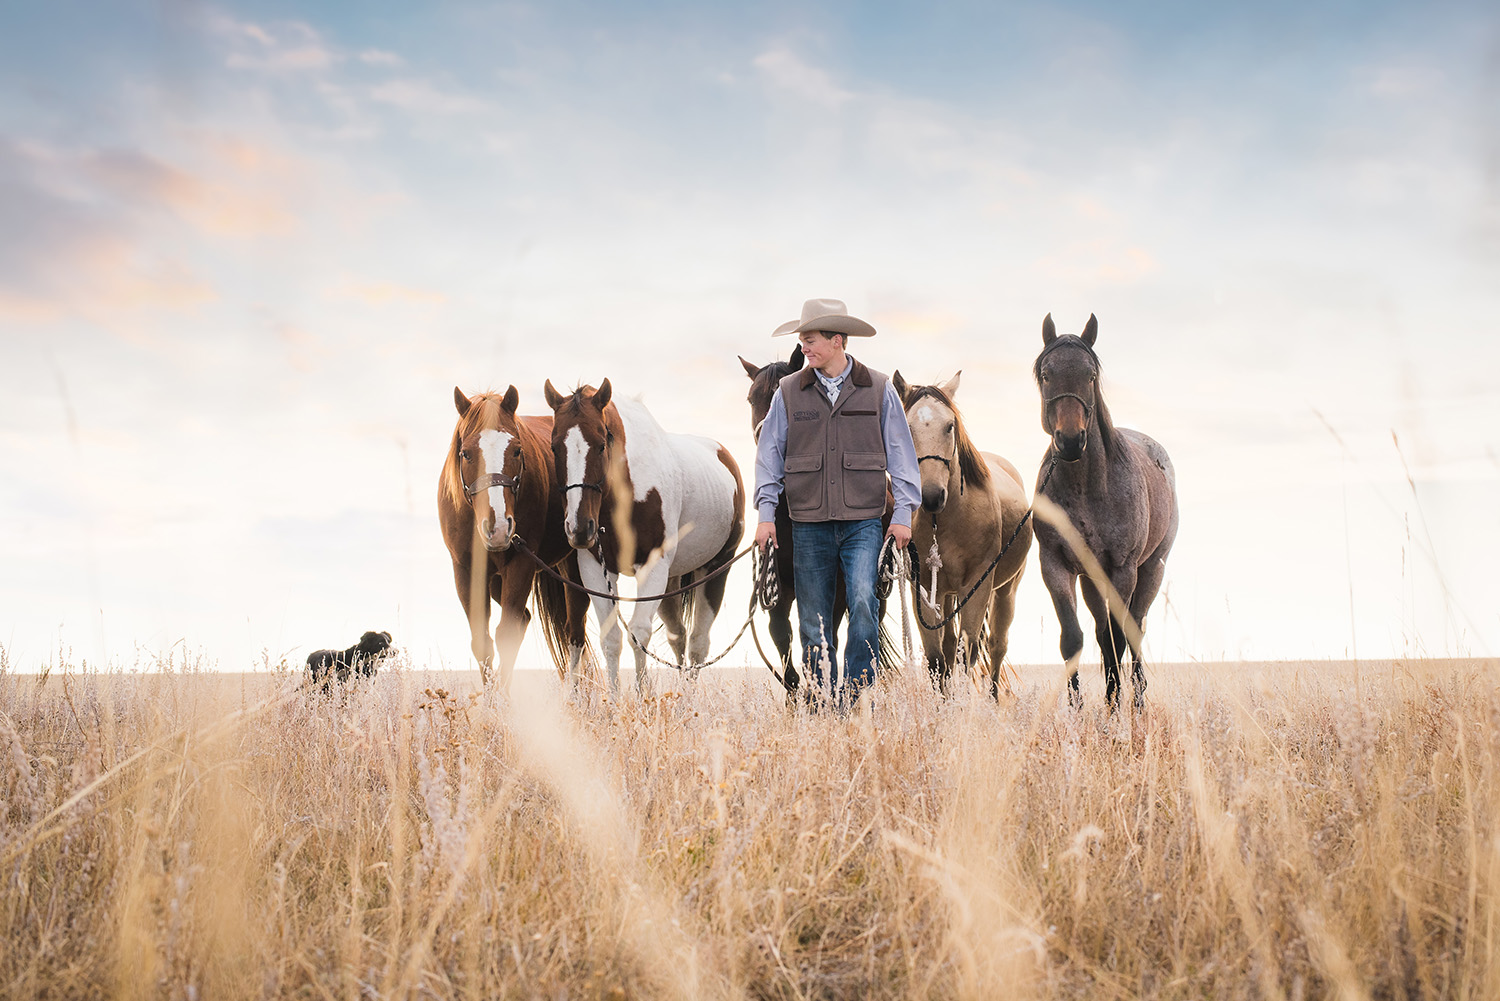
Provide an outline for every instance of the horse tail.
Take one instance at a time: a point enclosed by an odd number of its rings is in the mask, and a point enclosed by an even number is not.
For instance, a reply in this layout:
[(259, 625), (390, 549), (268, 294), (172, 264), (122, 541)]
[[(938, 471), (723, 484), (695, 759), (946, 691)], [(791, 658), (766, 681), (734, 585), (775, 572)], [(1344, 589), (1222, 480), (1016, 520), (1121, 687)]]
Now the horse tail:
[[(571, 655), (567, 603), (567, 585), (545, 572), (538, 572), (533, 576), (532, 589), (533, 604), (540, 622), (542, 636), (561, 680), (566, 681), (566, 669)], [(580, 677), (593, 678), (597, 676), (598, 665), (592, 645), (584, 635), (579, 666)]]
[[(891, 629), (886, 618), (887, 599), (880, 599), (877, 614), (878, 628), (878, 663), (882, 670), (899, 670), (904, 664), (904, 650), (901, 642)], [(893, 589), (893, 596), (900, 600), (899, 589)]]
[(691, 571), (682, 575), (680, 586), (690, 588), (679, 596), (680, 616), (683, 628), (684, 637), (690, 637), (693, 632), (693, 624), (697, 606), (697, 597), (699, 588), (691, 586), (696, 576), (695, 572)]

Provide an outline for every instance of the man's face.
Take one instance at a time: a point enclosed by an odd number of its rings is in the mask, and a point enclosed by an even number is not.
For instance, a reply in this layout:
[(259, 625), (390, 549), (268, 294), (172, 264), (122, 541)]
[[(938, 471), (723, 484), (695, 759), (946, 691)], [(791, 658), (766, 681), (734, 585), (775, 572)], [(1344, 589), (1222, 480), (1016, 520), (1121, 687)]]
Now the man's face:
[(843, 353), (842, 337), (838, 335), (829, 335), (819, 331), (810, 331), (799, 334), (799, 338), (806, 363), (814, 368), (821, 369), (832, 360)]

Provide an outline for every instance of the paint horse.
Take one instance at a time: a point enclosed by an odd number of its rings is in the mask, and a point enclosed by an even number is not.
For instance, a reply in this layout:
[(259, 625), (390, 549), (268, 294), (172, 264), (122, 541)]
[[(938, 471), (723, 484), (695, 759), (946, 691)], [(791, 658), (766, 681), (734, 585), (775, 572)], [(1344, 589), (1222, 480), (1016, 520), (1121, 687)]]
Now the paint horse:
[[(520, 644), (532, 615), (526, 608), (528, 597), (534, 597), (548, 648), (563, 675), (589, 656), (584, 625), (588, 605), (581, 595), (538, 570), (536, 562), (512, 544), (519, 538), (538, 558), (577, 579), (576, 559), (563, 531), (562, 495), (554, 488), (550, 450), (552, 416), (517, 416), (518, 391), (511, 385), (504, 394), (484, 393), (470, 398), (455, 386), (454, 400), (459, 416), (439, 480), (438, 507), (441, 530), (452, 561), (457, 594), (470, 624), (471, 647), (487, 687), (497, 665), (501, 685), (508, 690)], [(489, 630), (491, 599), (502, 607), (492, 642)]]
[[(974, 588), (978, 588), (955, 619), (936, 629), (919, 628), (928, 669), (939, 691), (946, 693), (953, 666), (958, 659), (969, 669), (981, 663), (981, 647), (987, 658), (991, 697), (998, 698), (1002, 667), (1008, 648), (1008, 630), (1014, 618), (1016, 595), (1032, 539), (1027, 498), (1020, 472), (1007, 460), (995, 454), (977, 450), (953, 401), (959, 382), (959, 373), (941, 385), (908, 385), (898, 371), (891, 380), (901, 398), (918, 456), (923, 503), (914, 513), (910, 549), (917, 569), (912, 585), (912, 604), (926, 609), (928, 620), (942, 618)], [(935, 585), (930, 561), (934, 543), (938, 554)], [(1014, 534), (1015, 539), (995, 563), (997, 557)]]
[[(591, 590), (614, 594), (620, 574), (635, 576), (639, 595), (655, 595), (694, 583), (732, 560), (744, 530), (745, 492), (736, 463), (724, 447), (710, 438), (665, 432), (640, 401), (614, 400), (608, 378), (597, 389), (585, 386), (566, 396), (546, 382), (546, 398), (554, 413), (552, 440), (554, 470), (564, 501), (564, 535), (576, 550), (581, 581)], [(634, 644), (637, 692), (644, 694), (650, 686), (645, 656), (653, 619), (659, 607), (678, 666), (702, 664), (707, 658), (709, 631), (723, 601), (727, 574), (718, 574), (680, 597), (635, 602), (628, 627)], [(621, 641), (616, 600), (595, 596), (592, 601), (600, 624), (602, 650), (612, 691), (617, 693)]]
[[(1141, 432), (1115, 427), (1100, 388), (1101, 363), (1094, 350), (1098, 320), (1091, 314), (1081, 336), (1057, 335), (1050, 313), (1042, 325), (1044, 346), (1033, 367), (1042, 402), (1041, 423), (1051, 439), (1036, 488), (1065, 512), (1102, 569), (1137, 628), (1143, 631), (1145, 617), (1162, 583), (1166, 559), (1179, 528), (1174, 469), (1163, 446)], [(1079, 579), (1084, 601), (1094, 619), (1106, 682), (1106, 700), (1112, 712), (1118, 707), (1121, 663), (1127, 648), (1124, 629), (1077, 555), (1054, 526), (1041, 522), (1036, 527), (1042, 578), (1053, 600), (1061, 628), (1060, 652), (1069, 671), (1070, 702), (1081, 707), (1077, 667), (1084, 640), (1075, 605), (1074, 580)], [(1133, 664), (1134, 709), (1143, 709), (1146, 681), (1137, 631), (1128, 648)]]

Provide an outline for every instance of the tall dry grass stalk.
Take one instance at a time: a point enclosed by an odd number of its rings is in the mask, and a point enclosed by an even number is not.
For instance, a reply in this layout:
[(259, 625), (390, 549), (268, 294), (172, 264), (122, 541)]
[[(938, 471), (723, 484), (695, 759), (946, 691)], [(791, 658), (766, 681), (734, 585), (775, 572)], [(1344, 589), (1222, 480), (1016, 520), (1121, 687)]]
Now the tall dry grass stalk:
[(886, 678), (868, 709), (849, 718), (789, 714), (769, 686), (705, 676), (695, 688), (642, 701), (564, 708), (551, 681), (520, 684), (510, 705), (455, 693), (402, 665), (342, 699), (307, 696), (285, 674), (244, 680), (203, 673), (0, 675), (0, 996), (201, 998), (636, 997), (1477, 998), (1500, 997), (1497, 934), (1500, 696), (1494, 664), (1395, 664), (1376, 674), (1315, 665), (1157, 670), (1148, 714), (1133, 722), (1060, 705), (1053, 672), (1023, 672), (1018, 697), (997, 707), (963, 686), (941, 703), (917, 670)]

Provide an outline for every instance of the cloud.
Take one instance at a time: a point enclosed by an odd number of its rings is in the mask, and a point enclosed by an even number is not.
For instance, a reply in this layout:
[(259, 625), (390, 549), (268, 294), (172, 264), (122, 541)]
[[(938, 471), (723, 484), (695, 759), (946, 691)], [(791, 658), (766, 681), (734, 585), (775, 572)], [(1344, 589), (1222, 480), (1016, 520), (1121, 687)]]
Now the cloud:
[(228, 39), (233, 49), (226, 57), (225, 64), (230, 68), (274, 74), (292, 74), (323, 71), (332, 68), (342, 57), (324, 44), (318, 32), (303, 22), (286, 22), (267, 27), (226, 17), (220, 17), (211, 22), (211, 29)]
[(829, 73), (820, 68), (806, 63), (786, 46), (776, 46), (755, 57), (753, 64), (763, 77), (777, 89), (831, 110), (836, 110), (854, 98), (853, 93), (837, 85)]
[(360, 61), (368, 65), (399, 67), (405, 64), (405, 60), (395, 53), (374, 49), (370, 49), (361, 52), (358, 57)]
[(442, 116), (449, 116), (483, 112), (490, 108), (487, 103), (470, 95), (440, 89), (429, 80), (413, 78), (395, 80), (379, 85), (372, 89), (371, 96), (374, 100), (415, 113)]
[(389, 282), (346, 282), (331, 290), (330, 297), (355, 300), (377, 306), (398, 303), (421, 304), (443, 304), (447, 297), (441, 292), (411, 287)]

